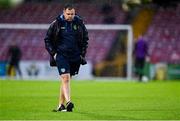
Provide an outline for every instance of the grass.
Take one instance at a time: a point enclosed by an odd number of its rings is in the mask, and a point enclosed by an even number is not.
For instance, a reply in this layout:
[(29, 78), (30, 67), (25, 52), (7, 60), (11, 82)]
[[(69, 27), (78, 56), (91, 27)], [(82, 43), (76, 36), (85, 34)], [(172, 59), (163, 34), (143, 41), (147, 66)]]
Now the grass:
[(147, 83), (125, 82), (112, 82), (90, 81), (72, 81), (71, 85), (72, 91), (72, 100), (75, 104), (74, 112), (51, 112), (51, 110), (57, 106), (59, 91), (59, 81), (26, 81), (0, 80), (0, 120), (40, 120), (89, 120), (130, 120), (171, 120), (180, 119), (180, 81), (154, 82)]

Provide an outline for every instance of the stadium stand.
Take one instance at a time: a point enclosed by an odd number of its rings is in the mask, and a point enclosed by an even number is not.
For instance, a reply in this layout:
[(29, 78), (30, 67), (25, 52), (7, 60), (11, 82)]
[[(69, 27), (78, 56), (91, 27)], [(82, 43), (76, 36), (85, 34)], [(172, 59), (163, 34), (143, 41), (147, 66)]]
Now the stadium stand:
[(149, 43), (149, 52), (151, 59), (152, 62), (154, 63), (158, 62), (173, 63), (180, 63), (180, 47), (177, 45), (180, 45), (180, 41), (179, 37), (180, 33), (180, 3), (177, 8), (169, 8), (163, 9), (165, 8), (159, 8), (156, 13), (153, 19), (151, 24), (148, 29), (145, 35)]
[[(179, 23), (180, 3), (176, 9), (176, 7), (170, 8), (169, 7), (165, 9), (163, 8), (157, 8), (153, 6), (147, 6), (147, 8), (143, 6), (136, 16), (135, 14), (134, 20), (129, 24), (132, 24), (134, 37), (134, 41), (140, 35), (145, 35), (145, 39), (149, 40), (148, 41), (149, 47), (150, 63), (154, 64), (159, 63), (175, 64), (179, 64), (180, 62), (180, 50), (178, 45), (180, 44), (179, 37)], [(125, 67), (124, 69), (126, 62), (126, 53), (120, 53), (124, 50), (121, 49), (121, 51), (117, 51), (117, 50), (112, 53), (114, 53), (118, 52), (119, 53), (113, 61), (108, 61), (108, 60), (102, 63), (102, 62), (96, 65), (96, 67), (95, 71), (96, 75), (105, 76), (109, 74), (112, 74), (109, 76), (123, 76), (126, 74), (124, 73)], [(119, 43), (120, 46), (123, 43)], [(122, 39), (119, 41), (123, 42)], [(115, 46), (115, 44), (113, 48), (117, 47)], [(121, 38), (123, 37), (122, 35)]]
[[(152, 63), (162, 62), (175, 64), (180, 62), (180, 44), (180, 37), (179, 39), (180, 31), (180, 4), (178, 4), (177, 7), (173, 7), (159, 8), (152, 12), (150, 9), (140, 12), (135, 21), (136, 25), (135, 30), (135, 36), (137, 36), (141, 33), (145, 33), (145, 37), (148, 41), (149, 45), (149, 50), (150, 58)], [(0, 61), (6, 60), (6, 54), (8, 47), (12, 41), (18, 42), (23, 53), (23, 60), (48, 60), (49, 56), (44, 47), (44, 42), (43, 40), (47, 30), (30, 30), (4, 29), (0, 29)], [(57, 2), (44, 2), (40, 3), (36, 2), (27, 2), (15, 8), (8, 9), (0, 8), (0, 16), (4, 16), (0, 18), (0, 23), (18, 23), (49, 24), (55, 19), (57, 15), (61, 13), (63, 5)], [(117, 31), (95, 30), (89, 30), (89, 36), (90, 38), (88, 50), (86, 57), (89, 61), (91, 61), (94, 65), (105, 60), (112, 47), (111, 47), (118, 37), (116, 36), (120, 36)], [(86, 24), (103, 24), (104, 22), (105, 14), (102, 13), (102, 6), (98, 4), (91, 4), (84, 2), (86, 3), (78, 3), (76, 7), (78, 8), (77, 13), (82, 16)], [(112, 8), (112, 12), (115, 18), (113, 22), (116, 24), (121, 24), (125, 23), (127, 17), (127, 13), (120, 8), (118, 4), (111, 4)], [(127, 59), (125, 55), (123, 55), (115, 58), (119, 58), (113, 63), (121, 63), (122, 60), (122, 65), (127, 62), (121, 58)], [(145, 20), (144, 16), (148, 16)], [(105, 70), (107, 70), (107, 66), (105, 66)], [(119, 68), (117, 72), (119, 75)], [(113, 70), (116, 66), (113, 66)], [(132, 22), (128, 24), (133, 24)], [(112, 62), (109, 63), (112, 64)]]
[[(43, 41), (46, 30), (20, 30), (12, 29), (14, 30), (7, 29), (4, 29), (0, 30), (0, 40), (1, 44), (0, 51), (0, 56), (1, 60), (5, 60), (6, 58), (6, 53), (8, 46), (12, 41), (16, 41), (20, 46), (22, 50), (23, 54), (23, 60), (46, 60), (48, 59), (48, 55), (44, 48), (44, 43)], [(48, 24), (53, 21), (58, 14), (60, 14), (63, 6), (61, 4), (57, 3), (41, 3), (32, 2), (28, 3), (25, 3), (15, 8), (9, 9), (0, 9), (0, 16), (4, 16), (0, 18), (0, 23), (31, 23), (35, 24), (40, 23), (40, 24), (44, 23)], [(117, 34), (115, 31), (90, 31), (89, 34), (90, 39), (89, 44), (87, 59), (93, 63), (96, 63), (102, 61), (106, 56), (111, 46), (114, 41)], [(83, 18), (86, 24), (103, 24), (103, 14), (99, 11), (101, 11), (101, 5), (82, 3), (75, 6), (78, 8), (77, 11)], [(119, 6), (114, 4), (112, 6), (115, 19), (115, 23), (122, 24), (124, 21), (126, 14), (119, 7)], [(98, 54), (97, 52), (98, 49)]]

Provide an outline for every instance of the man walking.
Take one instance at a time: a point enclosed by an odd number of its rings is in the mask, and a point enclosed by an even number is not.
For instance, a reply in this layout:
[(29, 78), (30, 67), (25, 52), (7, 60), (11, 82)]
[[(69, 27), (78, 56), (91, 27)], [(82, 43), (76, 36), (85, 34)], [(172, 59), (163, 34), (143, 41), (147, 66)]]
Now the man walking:
[(11, 73), (14, 67), (15, 70), (15, 74), (17, 75), (18, 72), (20, 78), (22, 78), (22, 75), (21, 70), (19, 65), (22, 55), (21, 49), (17, 46), (17, 43), (13, 42), (12, 43), (9, 47), (8, 52), (7, 56), (8, 54), (8, 65), (9, 63), (7, 71), (8, 76), (11, 76)]
[(58, 16), (55, 21), (52, 22), (48, 30), (44, 40), (45, 40), (45, 46), (50, 55), (50, 65), (53, 66), (57, 66), (59, 72), (61, 83), (59, 100), (59, 104), (58, 108), (53, 111), (64, 111), (71, 112), (73, 111), (74, 105), (71, 100), (70, 91), (70, 80), (72, 75), (78, 74), (79, 68), (81, 63), (82, 65), (86, 64), (85, 56), (87, 47), (88, 47), (88, 42), (89, 38), (88, 37), (88, 33), (83, 21), (79, 16), (75, 14), (75, 9), (72, 5), (68, 4), (64, 6), (63, 14)]

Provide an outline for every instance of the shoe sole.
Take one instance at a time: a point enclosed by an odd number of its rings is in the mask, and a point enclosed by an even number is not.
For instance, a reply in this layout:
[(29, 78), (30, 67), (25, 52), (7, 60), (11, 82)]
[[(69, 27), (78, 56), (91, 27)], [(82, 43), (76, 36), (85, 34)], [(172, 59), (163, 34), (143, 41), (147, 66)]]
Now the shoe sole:
[(52, 110), (52, 112), (67, 112), (67, 110), (66, 109), (59, 111), (61, 110), (54, 110), (56, 109)]

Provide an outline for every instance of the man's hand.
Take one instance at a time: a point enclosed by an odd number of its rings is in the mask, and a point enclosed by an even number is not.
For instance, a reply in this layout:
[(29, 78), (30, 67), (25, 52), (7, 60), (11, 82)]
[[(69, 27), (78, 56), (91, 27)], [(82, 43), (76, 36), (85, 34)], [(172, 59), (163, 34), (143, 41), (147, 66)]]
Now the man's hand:
[(150, 57), (148, 56), (145, 58), (146, 62), (150, 62)]
[(84, 57), (80, 56), (81, 60), (81, 64), (83, 65), (87, 64), (87, 62)]

